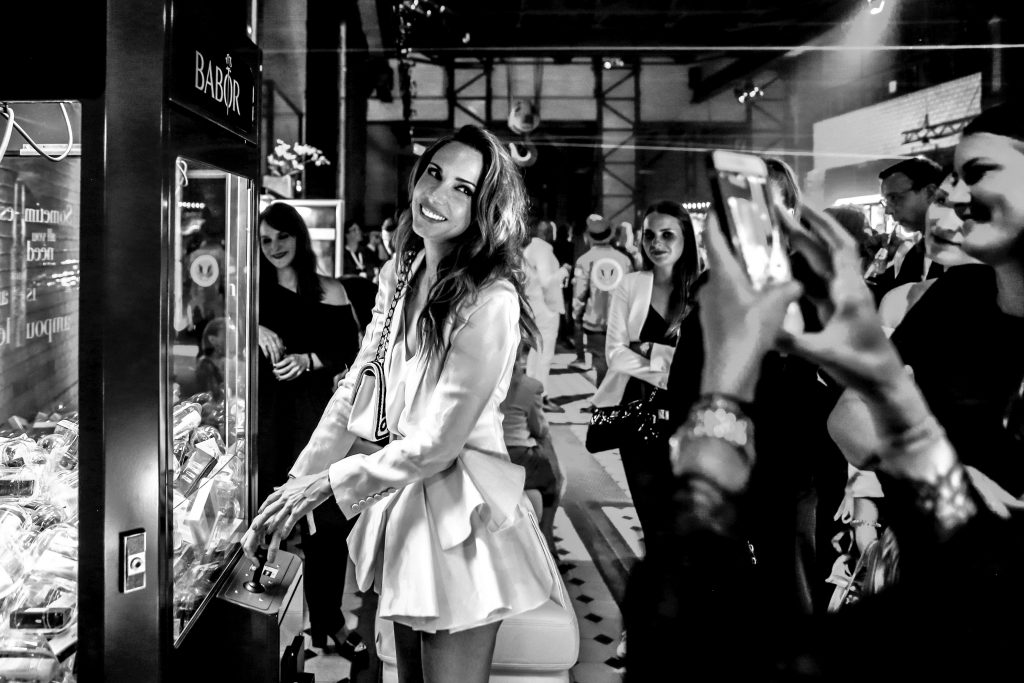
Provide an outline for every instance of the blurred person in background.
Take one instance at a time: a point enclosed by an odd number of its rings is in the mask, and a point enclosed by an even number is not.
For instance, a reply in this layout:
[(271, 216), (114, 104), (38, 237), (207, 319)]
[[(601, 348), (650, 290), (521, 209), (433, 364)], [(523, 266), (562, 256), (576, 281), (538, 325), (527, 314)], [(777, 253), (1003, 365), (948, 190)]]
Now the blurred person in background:
[(527, 298), (531, 306), (540, 334), (540, 347), (529, 352), (526, 370), (527, 374), (541, 383), (543, 390), (542, 403), (545, 411), (558, 413), (565, 412), (563, 408), (552, 401), (547, 395), (549, 372), (556, 348), (561, 317), (565, 311), (562, 291), (568, 276), (569, 267), (560, 265), (555, 255), (552, 244), (553, 234), (553, 223), (543, 220), (532, 221), (530, 240), (523, 251)]
[[(334, 389), (334, 376), (346, 370), (358, 351), (358, 330), (345, 288), (335, 279), (316, 273), (316, 262), (307, 227), (295, 207), (275, 201), (260, 214), (259, 303), (258, 426), (259, 498), (264, 499), (287, 474), (313, 433)], [(341, 606), (348, 555), (345, 539), (352, 526), (336, 507), (324, 505), (313, 511), (315, 533), (304, 520), (301, 526), (306, 598), (314, 647), (326, 648), (330, 637), (337, 650), (351, 654), (356, 644), (345, 629)]]
[[(873, 473), (860, 470), (850, 465), (844, 498), (834, 517), (848, 526), (853, 545), (838, 558), (846, 574), (852, 575), (859, 559), (870, 557), (871, 544), (883, 537), (885, 543), (890, 543), (881, 533), (888, 526), (879, 512), (879, 499), (883, 497), (880, 483)], [(965, 253), (961, 246), (964, 239), (963, 222), (957, 215), (949, 197), (956, 180), (955, 174), (949, 174), (937, 190), (933, 203), (927, 210), (924, 242), (927, 257), (944, 267), (950, 276), (954, 267), (980, 262)], [(905, 283), (894, 288), (883, 297), (879, 307), (879, 316), (884, 330), (891, 335), (907, 313), (938, 279), (932, 278), (919, 283)], [(839, 423), (844, 408), (837, 407), (831, 426), (836, 431), (844, 430)], [(842, 396), (841, 405), (854, 398), (853, 393)], [(837, 585), (836, 594), (841, 597), (844, 586), (840, 580)], [(860, 429), (856, 423), (851, 428)]]
[(630, 258), (634, 269), (637, 270), (641, 268), (643, 264), (643, 259), (640, 248), (637, 245), (641, 243), (635, 240), (634, 232), (632, 224), (627, 221), (622, 221), (615, 227), (615, 236), (612, 244)]
[(394, 238), (399, 219), (397, 216), (388, 216), (383, 221), (381, 225), (381, 248), (378, 249), (378, 259), (381, 265), (392, 257), (394, 253)]
[(927, 277), (938, 277), (943, 268), (926, 257), (922, 238), (925, 227), (926, 213), (945, 174), (937, 163), (924, 157), (913, 157), (889, 166), (880, 173), (882, 202), (886, 213), (898, 224), (885, 243), (885, 251), (879, 250), (872, 265), (865, 274), (871, 283), (877, 300), (899, 284), (921, 281)]
[(549, 426), (545, 418), (542, 402), (543, 388), (539, 381), (527, 374), (529, 348), (523, 344), (517, 357), (506, 396), (500, 407), (504, 418), (502, 424), (505, 444), (512, 462), (525, 468), (525, 479), (524, 488), (534, 507), (539, 521), (539, 526), (553, 557), (557, 557), (553, 532), (553, 524), (560, 498), (561, 488), (564, 477), (552, 444)]
[(344, 233), (345, 245), (343, 255), (343, 275), (355, 275), (372, 280), (376, 278), (379, 265), (376, 253), (364, 243), (364, 233), (358, 222), (350, 219), (344, 223)]
[[(577, 337), (585, 336), (585, 349), (591, 353), (591, 362), (596, 374), (595, 386), (601, 386), (608, 368), (605, 355), (608, 312), (612, 293), (621, 283), (626, 274), (633, 270), (631, 259), (612, 246), (613, 232), (605, 219), (597, 214), (591, 214), (587, 219), (587, 239), (592, 246), (576, 261), (573, 273), (574, 298), (572, 307), (574, 320), (579, 328)], [(577, 345), (577, 359), (570, 363), (570, 368), (585, 369), (585, 360), (581, 361), (582, 345)]]
[(825, 207), (824, 212), (829, 215), (854, 238), (865, 270), (872, 261), (874, 254), (870, 249), (870, 242), (873, 232), (863, 211), (853, 206), (843, 206)]
[[(928, 207), (924, 234), (925, 253), (927, 258), (947, 270), (954, 267), (967, 264), (978, 264), (978, 260), (964, 252), (962, 245), (964, 239), (963, 224), (950, 200), (950, 195), (956, 182), (955, 174), (949, 173), (937, 189), (932, 204)], [(879, 311), (884, 326), (891, 331), (897, 327), (908, 311), (936, 281), (938, 277), (931, 277), (921, 282), (911, 282), (900, 285), (889, 291), (881, 300)]]

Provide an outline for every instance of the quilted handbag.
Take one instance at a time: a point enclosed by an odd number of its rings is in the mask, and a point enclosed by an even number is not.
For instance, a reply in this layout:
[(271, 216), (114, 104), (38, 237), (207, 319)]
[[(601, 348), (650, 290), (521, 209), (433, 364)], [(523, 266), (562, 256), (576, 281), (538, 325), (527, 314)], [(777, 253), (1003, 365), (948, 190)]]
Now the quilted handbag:
[(396, 307), (405, 292), (409, 271), (416, 254), (409, 251), (403, 260), (393, 296), (385, 319), (381, 336), (375, 356), (361, 368), (354, 384), (351, 401), (352, 406), (348, 426), (349, 431), (361, 438), (371, 442), (379, 442), (389, 437), (389, 432), (386, 415), (386, 394), (384, 362), (389, 342), (391, 324)]
[(636, 445), (653, 444), (662, 439), (668, 423), (668, 411), (657, 408), (657, 400), (660, 390), (655, 387), (646, 397), (623, 404), (604, 407), (594, 407), (586, 435), (585, 446), (589, 452), (595, 453), (621, 447), (627, 443)]

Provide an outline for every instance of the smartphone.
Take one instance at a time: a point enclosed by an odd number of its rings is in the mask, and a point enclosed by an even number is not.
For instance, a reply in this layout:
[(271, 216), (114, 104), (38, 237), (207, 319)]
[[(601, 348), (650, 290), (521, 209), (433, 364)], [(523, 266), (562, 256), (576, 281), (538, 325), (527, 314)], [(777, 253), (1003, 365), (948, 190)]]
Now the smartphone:
[[(788, 281), (793, 278), (792, 268), (770, 198), (767, 167), (762, 158), (752, 154), (721, 150), (716, 150), (708, 154), (707, 162), (713, 197), (713, 205), (727, 240), (743, 266), (755, 288), (760, 290), (768, 284)], [(803, 319), (798, 305), (794, 303), (787, 312), (785, 328), (792, 333), (803, 332)]]

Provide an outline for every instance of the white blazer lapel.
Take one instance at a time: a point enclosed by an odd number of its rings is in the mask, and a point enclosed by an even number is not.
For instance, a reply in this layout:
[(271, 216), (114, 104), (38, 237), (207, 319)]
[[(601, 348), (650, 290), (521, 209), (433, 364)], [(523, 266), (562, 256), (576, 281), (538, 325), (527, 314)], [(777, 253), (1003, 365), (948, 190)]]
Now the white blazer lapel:
[(651, 302), (653, 291), (653, 271), (640, 271), (634, 281), (634, 289), (631, 295), (631, 301), (628, 322), (628, 331), (631, 342), (639, 339), (640, 333), (644, 325)]
[[(405, 305), (407, 298), (407, 287), (403, 292), (403, 296), (397, 301), (392, 319), (390, 336), (385, 351), (385, 367), (390, 375), (392, 353), (399, 341), (396, 331), (405, 328), (402, 324)], [(406, 284), (411, 280), (422, 266), (425, 259), (425, 251), (421, 249), (414, 259), (406, 276)], [(400, 352), (405, 353), (403, 332)]]

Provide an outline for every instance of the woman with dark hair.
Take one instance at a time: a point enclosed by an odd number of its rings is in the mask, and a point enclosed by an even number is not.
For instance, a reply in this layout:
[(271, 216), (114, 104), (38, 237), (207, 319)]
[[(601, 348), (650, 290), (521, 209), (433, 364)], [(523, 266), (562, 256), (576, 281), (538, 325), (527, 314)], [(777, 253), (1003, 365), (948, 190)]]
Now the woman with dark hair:
[[(966, 127), (955, 151), (955, 179), (945, 200), (963, 221), (961, 251), (980, 262), (950, 268), (920, 298), (898, 324), (891, 338), (935, 415), (971, 473), (979, 472), (1016, 498), (1024, 495), (1024, 465), (1020, 445), (1007, 438), (1004, 427), (1007, 399), (1020, 390), (1024, 370), (1024, 222), (1024, 109), (1018, 104), (1004, 104), (986, 110)], [(858, 393), (847, 391), (829, 418), (830, 433), (855, 467), (874, 457), (878, 436), (871, 417)], [(950, 349), (955, 349), (957, 362), (951, 360)]]
[[(691, 290), (698, 273), (696, 242), (691, 218), (681, 204), (671, 201), (660, 201), (648, 207), (644, 215), (641, 243), (642, 270), (626, 275), (613, 294), (609, 309), (606, 349), (609, 371), (593, 398), (594, 406), (607, 406), (626, 403), (647, 397), (652, 390), (665, 388), (681, 322), (691, 309)], [(671, 494), (667, 482), (671, 480), (667, 452), (649, 444), (638, 443), (620, 447), (620, 453), (638, 517), (643, 527), (648, 553), (656, 535), (653, 531), (664, 518), (664, 506), (670, 502)]]
[[(385, 264), (373, 316), (353, 371), (347, 374), (287, 481), (266, 500), (242, 542), (250, 559), (270, 539), (268, 556), (296, 521), (325, 501), (349, 517), (360, 515), (348, 540), (359, 589), (378, 592), (378, 617), (393, 622), (399, 679), (486, 683), (501, 621), (543, 605), (553, 596), (564, 603), (558, 574), (523, 491), (524, 469), (511, 463), (504, 444), (501, 412), (521, 338), (536, 345), (537, 330), (524, 298), (522, 250), (526, 237), (526, 190), (508, 151), (493, 134), (479, 127), (467, 126), (434, 142), (419, 158), (410, 177), (411, 210), (404, 214), (396, 236), (396, 256)], [(350, 427), (366, 417), (353, 406), (352, 395), (364, 363), (373, 360), (390, 319), (381, 377), (389, 442), (374, 453), (345, 457), (358, 441)]]
[[(334, 375), (343, 371), (354, 358), (358, 345), (356, 321), (344, 289), (338, 281), (318, 274), (307, 227), (295, 208), (285, 203), (272, 203), (259, 217), (260, 250), (259, 265), (259, 341), (258, 426), (259, 494), (261, 499), (271, 493), (273, 485), (282, 480), (311, 436), (332, 393)], [(347, 555), (343, 541), (350, 525), (337, 510), (324, 505), (314, 513), (316, 532), (313, 536), (303, 524), (304, 582), (314, 646), (325, 647), (328, 636), (337, 636), (344, 629), (341, 604)]]
[[(690, 215), (678, 202), (660, 201), (646, 208), (641, 236), (642, 270), (627, 274), (613, 294), (609, 308), (606, 348), (608, 373), (592, 399), (594, 406), (611, 406), (648, 398), (652, 391), (665, 389), (682, 322), (691, 310), (693, 286), (699, 273), (696, 239)], [(639, 442), (621, 444), (619, 451), (634, 506), (644, 534), (645, 557), (660, 555), (657, 541), (664, 536), (659, 530), (669, 519), (673, 490), (666, 435), (663, 442), (654, 444)], [(626, 655), (626, 635), (623, 631), (617, 651), (620, 658)], [(658, 407), (671, 408), (663, 396), (654, 398)]]

